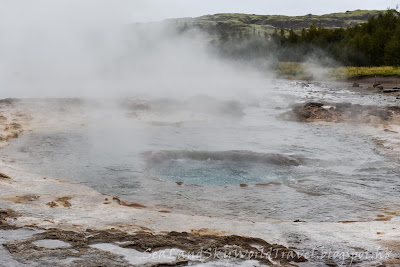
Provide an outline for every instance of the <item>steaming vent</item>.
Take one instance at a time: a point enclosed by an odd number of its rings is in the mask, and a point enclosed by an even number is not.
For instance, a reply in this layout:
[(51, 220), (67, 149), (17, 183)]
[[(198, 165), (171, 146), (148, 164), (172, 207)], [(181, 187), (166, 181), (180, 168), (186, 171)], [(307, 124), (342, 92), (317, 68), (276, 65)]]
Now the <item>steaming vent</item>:
[(164, 116), (173, 114), (178, 112), (191, 113), (200, 113), (223, 117), (233, 117), (235, 118), (244, 116), (243, 106), (239, 102), (232, 100), (221, 100), (205, 95), (198, 95), (182, 100), (178, 100), (170, 98), (164, 98), (152, 100), (129, 99), (125, 99), (120, 102), (121, 107), (125, 109), (128, 113), (128, 115), (132, 115), (135, 117), (143, 113), (151, 114), (161, 114)]
[(149, 151), (141, 153), (146, 163), (146, 169), (151, 175), (167, 181), (182, 182), (187, 184), (202, 185), (222, 185), (251, 184), (275, 182), (282, 183), (292, 181), (292, 176), (295, 166), (301, 165), (302, 161), (297, 157), (270, 153), (260, 153), (249, 151), (217, 151), (213, 152), (207, 151), (184, 151)]

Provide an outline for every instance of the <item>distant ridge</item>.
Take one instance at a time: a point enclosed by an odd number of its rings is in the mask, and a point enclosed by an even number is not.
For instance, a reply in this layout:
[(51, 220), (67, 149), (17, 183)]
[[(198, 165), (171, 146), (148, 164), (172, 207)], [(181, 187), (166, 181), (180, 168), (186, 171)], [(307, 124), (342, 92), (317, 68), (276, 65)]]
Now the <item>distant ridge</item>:
[(246, 14), (224, 13), (223, 14), (207, 15), (195, 18), (181, 18), (167, 20), (171, 22), (181, 25), (200, 28), (211, 33), (218, 31), (218, 28), (222, 27), (226, 30), (239, 31), (256, 31), (262, 33), (272, 33), (276, 30), (284, 29), (288, 30), (292, 29), (299, 32), (304, 28), (309, 28), (311, 24), (313, 24), (327, 28), (345, 28), (361, 24), (367, 21), (370, 17), (379, 15), (384, 10), (357, 10), (341, 13), (335, 13), (323, 15), (314, 15), (310, 14), (302, 16), (267, 15)]

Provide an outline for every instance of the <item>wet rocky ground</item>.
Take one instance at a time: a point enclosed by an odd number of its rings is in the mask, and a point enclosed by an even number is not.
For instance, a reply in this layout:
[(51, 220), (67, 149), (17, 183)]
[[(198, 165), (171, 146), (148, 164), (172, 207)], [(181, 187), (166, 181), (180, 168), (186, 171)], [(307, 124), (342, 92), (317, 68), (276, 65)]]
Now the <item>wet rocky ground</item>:
[(320, 121), (337, 123), (342, 122), (360, 123), (369, 124), (395, 124), (399, 123), (400, 113), (400, 106), (375, 106), (346, 103), (313, 102), (307, 102), (307, 103), (294, 106), (291, 112), (285, 114), (284, 117), (302, 122), (313, 122)]
[(8, 141), (14, 138), (18, 138), (19, 135), (28, 130), (29, 124), (30, 119), (31, 121), (31, 116), (23, 110), (16, 107), (19, 100), (15, 99), (7, 98), (9, 99), (1, 99), (0, 102), (0, 147), (6, 145)]
[(376, 89), (380, 91), (378, 92), (392, 94), (396, 96), (400, 93), (400, 77), (394, 76), (385, 76), (387, 77), (379, 76), (366, 76), (364, 77), (357, 77), (349, 79), (346, 81), (352, 88), (354, 90), (361, 92), (365, 90), (372, 90)]
[(3, 246), (18, 263), (30, 265), (50, 266), (54, 264), (58, 266), (185, 266), (189, 264), (210, 263), (223, 259), (228, 260), (232, 263), (241, 264), (239, 262), (256, 261), (260, 264), (267, 265), (293, 266), (294, 263), (306, 262), (307, 260), (292, 250), (276, 244), (270, 244), (262, 239), (230, 235), (226, 236), (210, 235), (202, 235), (198, 233), (172, 232), (161, 234), (155, 234), (147, 232), (138, 232), (133, 235), (118, 231), (103, 231), (87, 230), (83, 232), (64, 231), (57, 229), (52, 229), (45, 231), (35, 232), (27, 239), (4, 242)]
[[(264, 226), (258, 226), (257, 231), (263, 238), (248, 237), (256, 235), (256, 231), (246, 235), (234, 234), (234, 227), (226, 232), (201, 231), (199, 227), (193, 226), (191, 231), (183, 231), (181, 226), (176, 223), (187, 224), (188, 220), (172, 214), (167, 210), (156, 211), (158, 218), (152, 213), (144, 219), (139, 219), (143, 215), (141, 209), (147, 209), (145, 205), (127, 202), (115, 197), (85, 192), (83, 188), (58, 180), (59, 184), (44, 177), (31, 178), (22, 173), (20, 178), (6, 172), (0, 172), (1, 190), (5, 189), (1, 198), (2, 208), (0, 212), (0, 254), (2, 258), (0, 265), (11, 266), (159, 266), (183, 266), (207, 263), (211, 266), (219, 266), (223, 264), (252, 266), (265, 265), (296, 266), (340, 266), (343, 260), (326, 257), (308, 259), (297, 251), (312, 239), (305, 232), (319, 232), (320, 236), (334, 243), (341, 238), (341, 232), (354, 233), (358, 243), (362, 243), (361, 231), (369, 233), (368, 240), (373, 240), (389, 246), (393, 250), (400, 251), (400, 246), (394, 241), (398, 238), (396, 221), (385, 215), (372, 222), (341, 221), (334, 224), (335, 231), (326, 233), (324, 227), (298, 220), (287, 224), (270, 228), (261, 233)], [(296, 105), (282, 118), (303, 122), (350, 123), (358, 123), (382, 127), (391, 132), (392, 126), (398, 124), (400, 112), (398, 106), (384, 106), (362, 105), (349, 103), (317, 102), (312, 101)], [(0, 101), (0, 122), (3, 126), (4, 138), (5, 143), (32, 127), (31, 113), (27, 106), (18, 106), (17, 100), (9, 100)], [(343, 265), (352, 266), (378, 266), (386, 263), (386, 266), (397, 266), (400, 260), (394, 253), (391, 257), (376, 261), (346, 258)], [(79, 112), (81, 101), (73, 100), (66, 101), (54, 100), (55, 111), (59, 118), (74, 111)], [(287, 231), (285, 246), (268, 242), (277, 231)], [(270, 155), (258, 154), (246, 154), (234, 152), (232, 157), (251, 157), (262, 162), (270, 160)], [(220, 158), (219, 153), (209, 154), (200, 153), (188, 155), (192, 157)], [(279, 162), (297, 164), (297, 159), (279, 158)], [(134, 106), (131, 111), (139, 112), (150, 108), (145, 106)], [(237, 104), (227, 103), (226, 109), (237, 111)], [(169, 230), (155, 231), (163, 223), (168, 225)], [(391, 242), (379, 238), (390, 233)], [(128, 225), (127, 228), (112, 226), (112, 221), (119, 225)], [(257, 226), (247, 222), (248, 230)], [(173, 156), (179, 158), (181, 152), (175, 151)], [(163, 160), (161, 152), (154, 160)], [(354, 246), (358, 251), (362, 252), (366, 249)], [(132, 217), (127, 217), (130, 212), (126, 209), (132, 209)], [(100, 221), (106, 221), (105, 225), (95, 224)], [(42, 191), (38, 190), (39, 184), (43, 184)], [(204, 223), (213, 226), (211, 220)], [(360, 228), (360, 233), (355, 233), (356, 228)], [(45, 111), (38, 117), (47, 115)], [(35, 128), (40, 127), (36, 120)], [(215, 227), (222, 229), (223, 224)], [(171, 231), (175, 226), (178, 231)]]

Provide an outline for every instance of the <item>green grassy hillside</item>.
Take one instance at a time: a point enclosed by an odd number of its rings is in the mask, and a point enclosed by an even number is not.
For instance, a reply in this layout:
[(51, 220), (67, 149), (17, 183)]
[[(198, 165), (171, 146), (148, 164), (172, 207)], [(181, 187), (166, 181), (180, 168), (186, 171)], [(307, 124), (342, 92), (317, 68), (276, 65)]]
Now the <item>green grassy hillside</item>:
[(348, 11), (344, 13), (335, 13), (324, 15), (314, 15), (310, 14), (303, 16), (264, 15), (246, 14), (223, 14), (207, 15), (196, 18), (172, 19), (177, 23), (182, 24), (186, 23), (190, 27), (195, 26), (211, 32), (216, 31), (218, 27), (223, 26), (235, 30), (251, 31), (255, 30), (261, 33), (271, 33), (276, 29), (293, 29), (298, 32), (304, 28), (308, 28), (313, 23), (318, 26), (321, 26), (325, 28), (345, 28), (366, 22), (369, 17), (375, 16), (384, 11), (374, 10), (356, 10), (354, 11)]

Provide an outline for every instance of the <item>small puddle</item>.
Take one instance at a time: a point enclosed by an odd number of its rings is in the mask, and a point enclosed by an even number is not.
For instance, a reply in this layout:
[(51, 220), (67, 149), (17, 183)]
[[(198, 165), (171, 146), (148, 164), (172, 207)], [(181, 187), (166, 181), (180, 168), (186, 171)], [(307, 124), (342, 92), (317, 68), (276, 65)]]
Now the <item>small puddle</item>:
[(90, 247), (109, 252), (115, 254), (123, 256), (125, 260), (134, 265), (138, 266), (146, 264), (170, 264), (176, 262), (178, 258), (184, 251), (177, 249), (166, 249), (151, 253), (145, 252), (140, 252), (133, 249), (123, 248), (117, 245), (108, 243), (102, 243), (100, 244), (90, 245)]
[(45, 239), (41, 240), (38, 240), (31, 243), (37, 246), (50, 249), (63, 248), (69, 247), (71, 246), (70, 244), (60, 240)]

